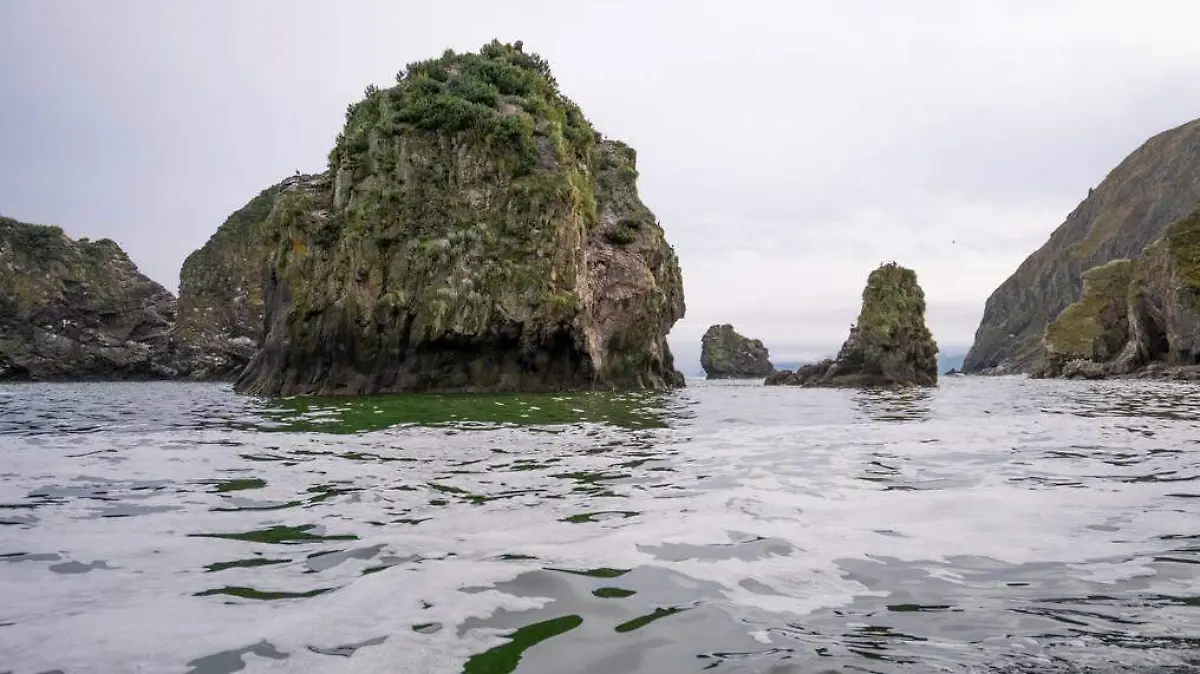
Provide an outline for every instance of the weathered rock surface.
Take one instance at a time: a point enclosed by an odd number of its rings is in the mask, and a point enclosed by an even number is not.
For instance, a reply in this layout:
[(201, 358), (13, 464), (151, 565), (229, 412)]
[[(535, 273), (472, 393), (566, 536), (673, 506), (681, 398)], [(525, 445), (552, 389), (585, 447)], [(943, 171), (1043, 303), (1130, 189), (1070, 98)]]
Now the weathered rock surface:
[(293, 176), (263, 191), (246, 205), (229, 216), (202, 248), (192, 253), (183, 264), (180, 275), (178, 319), (172, 332), (172, 342), (175, 353), (173, 365), (181, 375), (194, 379), (236, 379), (257, 350), (262, 337), (264, 316), (263, 275), (268, 260), (274, 251), (269, 234), (265, 230), (266, 222), (282, 193), (301, 192), (316, 194), (329, 189), (330, 181), (326, 174)]
[(235, 385), (239, 391), (268, 394), (361, 394), (392, 391), (550, 391), (593, 388), (654, 388), (683, 385), (664, 336), (685, 311), (680, 266), (658, 223), (637, 195), (635, 151), (620, 142), (603, 140), (574, 104), (562, 96), (542, 58), (494, 41), (478, 54), (454, 55), (410, 65), (390, 90), (368, 89), (366, 99), (348, 109), (346, 126), (330, 156), (331, 185), (323, 189), (281, 191), (264, 225), (271, 253), (264, 284), (265, 333), (262, 345)]
[(71, 241), (58, 227), (32, 225), (0, 217), (0, 380), (148, 379), (174, 376), (170, 363), (169, 330), (176, 316), (175, 298), (160, 285), (140, 273), (128, 256), (111, 239)]
[(701, 364), (708, 379), (762, 379), (775, 371), (770, 359), (768, 350), (760, 340), (747, 338), (736, 332), (731, 324), (712, 325), (701, 338)]
[(1162, 237), (1134, 259), (1113, 261), (1086, 272), (1082, 299), (1066, 308), (1046, 329), (1043, 341), (1046, 358), (1034, 376), (1096, 379), (1115, 376), (1144, 376), (1190, 378), (1200, 375), (1200, 209), (1171, 225)]
[(869, 274), (862, 298), (862, 307), (857, 321), (835, 359), (804, 366), (794, 372), (782, 371), (768, 377), (765, 383), (769, 385), (848, 387), (933, 386), (937, 384), (937, 345), (925, 323), (925, 298), (914, 271), (889, 262)]
[(1048, 324), (1082, 296), (1084, 271), (1114, 260), (1138, 256), (1148, 244), (1160, 238), (1169, 225), (1190, 213), (1200, 202), (1200, 119), (1154, 136), (1120, 163), (1083, 201), (1040, 249), (1032, 254), (987, 300), (983, 318), (962, 369), (969, 373), (1005, 373), (1030, 372), (1042, 365), (1042, 336)]

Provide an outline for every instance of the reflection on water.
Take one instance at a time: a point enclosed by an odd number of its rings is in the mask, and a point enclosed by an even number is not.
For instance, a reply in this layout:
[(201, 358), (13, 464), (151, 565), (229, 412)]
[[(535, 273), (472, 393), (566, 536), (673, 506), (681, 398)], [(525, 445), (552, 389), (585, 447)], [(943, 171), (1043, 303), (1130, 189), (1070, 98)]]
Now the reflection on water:
[[(846, 392), (706, 382), (672, 394), (524, 396), (417, 396), (269, 400), (236, 396), (221, 386), (175, 384), (0, 387), (0, 655), (0, 672), (178, 671), (196, 674), (271, 671), (594, 673), (771, 672), (1186, 672), (1200, 668), (1200, 463), (1200, 387), (1150, 382), (1077, 382), (951, 378), (938, 389)], [(113, 640), (115, 626), (139, 639)]]

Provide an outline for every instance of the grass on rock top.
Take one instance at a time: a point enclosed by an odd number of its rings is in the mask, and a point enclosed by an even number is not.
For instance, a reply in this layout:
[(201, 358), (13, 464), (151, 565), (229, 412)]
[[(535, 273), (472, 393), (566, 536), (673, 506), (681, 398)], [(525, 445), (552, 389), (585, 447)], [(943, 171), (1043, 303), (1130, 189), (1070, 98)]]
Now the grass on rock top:
[(476, 53), (459, 54), (449, 49), (440, 58), (412, 63), (397, 74), (397, 85), (386, 90), (368, 86), (365, 99), (347, 108), (346, 126), (330, 155), (330, 167), (335, 169), (344, 161), (365, 163), (372, 148), (371, 133), (381, 138), (393, 137), (407, 128), (450, 134), (468, 134), (489, 146), (498, 157), (504, 159), (518, 176), (533, 172), (539, 161), (535, 132), (540, 123), (561, 157), (587, 161), (598, 135), (577, 106), (562, 95), (546, 61), (536, 54), (522, 52), (521, 47), (493, 41)]

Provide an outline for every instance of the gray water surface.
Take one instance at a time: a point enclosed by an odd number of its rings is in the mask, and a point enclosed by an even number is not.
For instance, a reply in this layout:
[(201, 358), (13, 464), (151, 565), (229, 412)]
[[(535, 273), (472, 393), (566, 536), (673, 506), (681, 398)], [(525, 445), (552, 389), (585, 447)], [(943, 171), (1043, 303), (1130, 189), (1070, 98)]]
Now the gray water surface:
[(425, 396), (273, 401), (234, 395), (226, 386), (181, 384), (16, 385), (0, 387), (0, 673), (458, 672), (500, 674), (754, 672), (1200, 672), (1200, 386), (1144, 382), (1087, 383), (951, 377), (936, 390), (897, 392), (815, 390), (697, 382), (674, 394), (539, 396)]

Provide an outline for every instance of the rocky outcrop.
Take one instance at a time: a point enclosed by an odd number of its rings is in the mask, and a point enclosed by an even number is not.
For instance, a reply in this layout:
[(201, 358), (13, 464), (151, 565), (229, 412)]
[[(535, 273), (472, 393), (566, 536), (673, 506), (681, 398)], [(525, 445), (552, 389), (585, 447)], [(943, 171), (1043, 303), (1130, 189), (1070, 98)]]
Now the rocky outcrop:
[(1200, 378), (1200, 209), (1171, 225), (1162, 237), (1133, 260), (1117, 260), (1088, 271), (1085, 275), (1082, 299), (1065, 309), (1045, 330), (1043, 342), (1046, 357), (1036, 376), (1096, 379), (1115, 376), (1173, 376), (1181, 378)]
[(1160, 238), (1169, 225), (1190, 213), (1200, 201), (1200, 119), (1154, 136), (1120, 163), (1067, 218), (1042, 247), (1023, 262), (1014, 273), (989, 298), (973, 344), (962, 369), (970, 373), (1003, 373), (1028, 372), (1042, 366), (1042, 338), (1047, 325), (1069, 306), (1082, 298), (1084, 271), (1114, 260), (1138, 256), (1148, 244)]
[(514, 46), (491, 43), (475, 54), (446, 53), (442, 58), (410, 65), (390, 90), (367, 89), (366, 99), (348, 109), (346, 125), (330, 155), (330, 185), (319, 189), (282, 190), (264, 224), (270, 256), (264, 280), (264, 341), (235, 386), (239, 391), (266, 394), (361, 394), (392, 391), (551, 391), (593, 388), (655, 388), (683, 385), (664, 336), (685, 311), (679, 263), (654, 216), (637, 197), (636, 153), (623, 143), (602, 139), (574, 104), (561, 95), (545, 61)]
[(731, 324), (712, 325), (702, 337), (701, 352), (701, 364), (708, 379), (761, 379), (775, 372), (769, 357), (769, 351), (760, 340), (747, 338), (736, 332)]
[(302, 192), (316, 195), (327, 190), (331, 184), (327, 174), (294, 176), (266, 189), (244, 206), (229, 216), (202, 248), (190, 254), (183, 264), (180, 275), (178, 320), (172, 332), (172, 343), (175, 352), (174, 365), (181, 375), (194, 379), (236, 379), (257, 350), (262, 337), (264, 316), (263, 273), (273, 248), (269, 247), (270, 236), (265, 230), (266, 222), (282, 193)]
[(119, 246), (109, 239), (72, 241), (57, 227), (27, 224), (0, 217), (0, 380), (150, 379), (174, 376), (170, 363), (169, 330), (176, 316), (175, 298), (160, 285), (143, 275)]
[(766, 378), (767, 385), (784, 385), (844, 387), (932, 386), (937, 384), (938, 374), (937, 359), (938, 347), (925, 323), (925, 298), (914, 271), (892, 263), (881, 266), (869, 275), (862, 297), (862, 307), (857, 321), (835, 359), (804, 366), (794, 372), (783, 371)]

